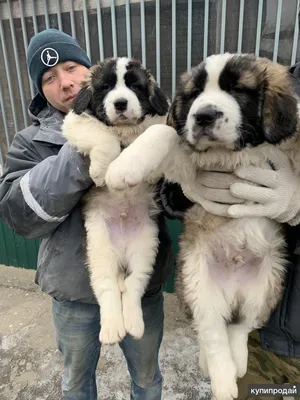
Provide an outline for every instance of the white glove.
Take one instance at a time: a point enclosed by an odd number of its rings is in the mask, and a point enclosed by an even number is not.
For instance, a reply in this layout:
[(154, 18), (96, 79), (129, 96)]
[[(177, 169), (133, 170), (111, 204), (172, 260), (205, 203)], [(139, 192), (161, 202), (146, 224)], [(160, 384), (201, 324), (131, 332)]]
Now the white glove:
[[(246, 217), (267, 217), (276, 220), (281, 223), (286, 222), (293, 226), (300, 224), (300, 177), (295, 172), (289, 159), (285, 153), (276, 148), (268, 149), (270, 158), (276, 170), (270, 169), (270, 165), (266, 164), (266, 168), (250, 167), (238, 168), (235, 173), (213, 172), (211, 171), (201, 172), (193, 183), (182, 185), (183, 192), (191, 201), (201, 204), (206, 211), (216, 215), (235, 218)], [(252, 202), (255, 204), (248, 204)]]
[(199, 203), (206, 211), (216, 215), (228, 217), (228, 210), (231, 204), (243, 203), (244, 200), (234, 197), (230, 192), (231, 185), (237, 182), (243, 182), (232, 173), (215, 171), (204, 171), (199, 173), (194, 181), (190, 183), (182, 184), (182, 189), (186, 197), (195, 203)]
[(254, 167), (241, 168), (235, 171), (237, 176), (257, 185), (255, 186), (245, 183), (235, 183), (231, 185), (230, 190), (233, 196), (243, 200), (250, 200), (256, 204), (239, 204), (233, 205), (228, 208), (228, 216), (233, 218), (248, 217), (267, 217), (282, 223), (286, 222), (293, 226), (299, 224), (300, 220), (300, 177), (296, 174), (288, 157), (282, 152), (277, 151), (272, 157), (272, 161), (276, 170), (265, 169)]

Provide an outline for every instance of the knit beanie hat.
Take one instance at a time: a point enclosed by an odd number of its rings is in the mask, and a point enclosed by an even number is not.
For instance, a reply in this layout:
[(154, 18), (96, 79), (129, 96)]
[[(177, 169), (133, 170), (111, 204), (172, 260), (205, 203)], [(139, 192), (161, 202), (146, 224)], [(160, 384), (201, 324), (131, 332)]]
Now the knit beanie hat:
[(54, 29), (47, 29), (36, 34), (30, 41), (27, 52), (27, 64), (30, 76), (33, 82), (37, 88), (39, 93), (43, 96), (42, 85), (42, 77), (45, 72), (60, 62), (73, 61), (88, 68), (91, 68), (91, 63), (87, 55), (76, 40), (64, 32)]

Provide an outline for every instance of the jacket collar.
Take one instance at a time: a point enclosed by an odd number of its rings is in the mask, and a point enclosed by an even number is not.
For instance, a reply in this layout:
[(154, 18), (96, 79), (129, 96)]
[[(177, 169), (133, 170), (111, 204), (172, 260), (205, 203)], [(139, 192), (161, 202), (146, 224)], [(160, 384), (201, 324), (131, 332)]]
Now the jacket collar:
[(34, 125), (38, 125), (41, 126), (33, 140), (35, 141), (53, 144), (58, 145), (63, 145), (68, 140), (61, 134), (61, 129), (65, 114), (52, 107), (39, 93), (33, 99), (30, 104), (29, 109), (29, 115), (32, 120)]

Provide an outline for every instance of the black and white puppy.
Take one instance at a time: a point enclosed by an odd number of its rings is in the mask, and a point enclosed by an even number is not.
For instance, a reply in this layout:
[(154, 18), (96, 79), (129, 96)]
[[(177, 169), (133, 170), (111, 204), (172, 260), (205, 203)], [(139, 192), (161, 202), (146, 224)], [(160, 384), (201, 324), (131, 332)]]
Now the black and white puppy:
[(284, 159), (293, 166), (300, 179), (300, 149), (299, 100), (294, 92), (288, 68), (267, 59), (246, 54), (213, 55), (181, 77), (168, 119), (169, 126), (152, 126), (127, 149), (110, 165), (106, 177), (107, 186), (119, 189), (138, 184), (163, 173), (168, 180), (181, 184), (187, 196), (197, 203), (185, 213), (184, 229), (181, 237), (177, 278), (182, 288), (182, 294), (192, 313), (199, 340), (201, 368), (210, 376), (213, 394), (216, 400), (230, 400), (238, 396), (236, 379), (246, 374), (248, 353), (247, 344), (249, 332), (264, 325), (281, 297), (286, 264), (284, 236), (280, 224), (267, 218), (246, 218), (234, 219), (216, 216), (205, 211), (201, 204), (205, 203), (198, 193), (197, 174), (203, 170), (232, 171), (239, 167), (252, 166), (271, 168), (269, 160)]
[(141, 304), (141, 300), (152, 273), (158, 247), (158, 228), (153, 217), (159, 211), (154, 199), (155, 192), (154, 185), (142, 183), (127, 193), (110, 191), (105, 185), (105, 176), (108, 166), (120, 153), (123, 148), (128, 146), (151, 125), (165, 123), (169, 106), (168, 100), (159, 88), (152, 74), (137, 61), (124, 58), (115, 58), (99, 63), (90, 69), (80, 91), (74, 100), (72, 110), (67, 114), (63, 126), (63, 133), (71, 144), (75, 146), (82, 154), (90, 157), (90, 175), (96, 186), (92, 188), (84, 198), (84, 217), (87, 236), (87, 257), (92, 287), (101, 309), (101, 323), (100, 342), (110, 344), (122, 340), (127, 332), (136, 338), (142, 338), (144, 326)]

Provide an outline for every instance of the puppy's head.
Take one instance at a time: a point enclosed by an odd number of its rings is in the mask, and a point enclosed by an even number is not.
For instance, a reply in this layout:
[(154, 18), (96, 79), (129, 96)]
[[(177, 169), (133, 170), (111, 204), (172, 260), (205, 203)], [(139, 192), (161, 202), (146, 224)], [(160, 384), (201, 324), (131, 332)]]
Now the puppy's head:
[(88, 109), (96, 117), (101, 121), (108, 125), (133, 125), (138, 124), (143, 121), (146, 116), (165, 115), (169, 107), (167, 99), (158, 86), (152, 74), (141, 65), (138, 61), (125, 58), (118, 58), (114, 59), (108, 59), (99, 63), (91, 68), (88, 73), (82, 88), (74, 100), (72, 107), (75, 113), (80, 114)]
[(173, 126), (177, 131), (179, 135), (183, 135), (189, 144), (196, 150), (201, 151), (214, 146), (222, 146), (234, 150), (238, 150), (248, 146), (255, 146), (265, 141), (274, 144), (293, 135), (297, 127), (297, 100), (293, 92), (293, 87), (288, 68), (264, 58), (256, 57), (252, 55), (225, 54), (209, 56), (204, 62), (187, 73), (182, 75), (176, 95), (168, 116), (168, 124)]

